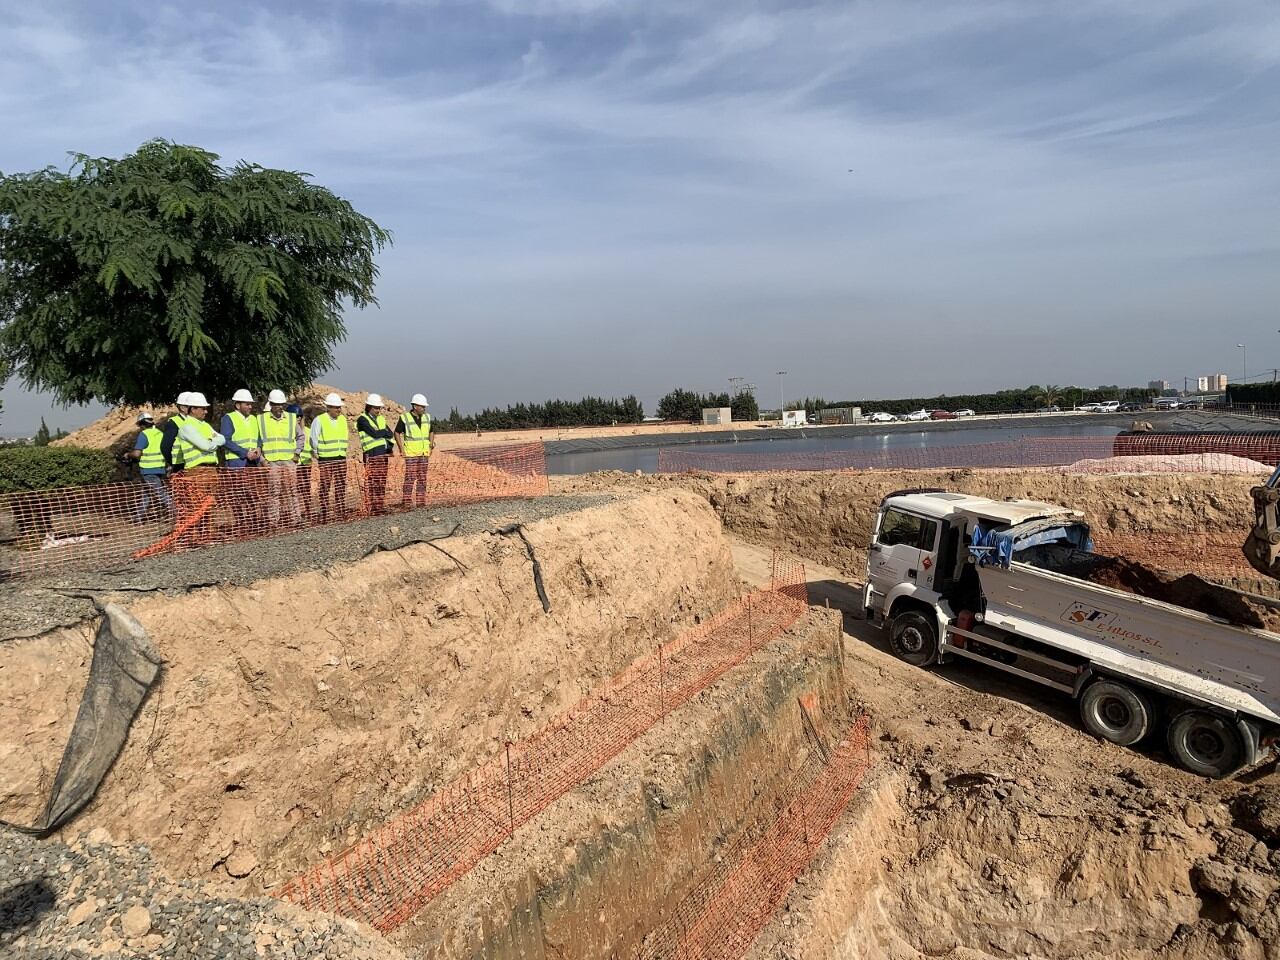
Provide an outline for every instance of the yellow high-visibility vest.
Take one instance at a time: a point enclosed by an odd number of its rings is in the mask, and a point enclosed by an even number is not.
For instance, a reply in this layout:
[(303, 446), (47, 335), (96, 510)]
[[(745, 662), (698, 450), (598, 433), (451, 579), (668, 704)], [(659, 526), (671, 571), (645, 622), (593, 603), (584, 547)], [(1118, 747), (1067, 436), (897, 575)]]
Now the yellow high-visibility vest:
[(421, 424), (416, 423), (411, 413), (405, 413), (402, 417), (400, 422), (404, 425), (403, 446), (405, 457), (424, 457), (430, 455), (431, 447), (431, 417), (429, 413), (424, 413)]
[[(233, 431), (230, 441), (248, 451), (261, 447), (261, 437), (258, 418), (253, 416), (247, 416), (233, 409), (228, 415), (233, 427)], [(226, 456), (226, 460), (237, 460), (244, 459), (228, 452)]]
[(147, 443), (138, 461), (140, 469), (163, 469), (165, 465), (164, 459), (160, 446), (163, 436), (162, 431), (153, 426), (142, 430), (141, 434), (146, 437)]
[(271, 413), (261, 413), (259, 424), (262, 454), (268, 462), (281, 462), (292, 461), (296, 451), (297, 416), (287, 411), (279, 420)]
[[(186, 469), (198, 467), (216, 465), (217, 461), (216, 448), (208, 452), (202, 451), (180, 434), (174, 448), (181, 449), (183, 463)], [(212, 443), (215, 433), (213, 429), (207, 422), (191, 417), (187, 424), (197, 430), (203, 438)]]
[[(374, 437), (360, 429), (359, 434), (363, 453), (367, 454), (375, 448), (381, 447), (385, 450), (386, 441), (380, 437)], [(376, 418), (365, 413), (360, 419), (370, 422), (377, 430), (386, 430), (385, 416), (379, 414)]]
[(320, 429), (320, 435), (318, 447), (315, 452), (317, 459), (330, 459), (343, 458), (347, 457), (349, 436), (347, 420), (344, 414), (334, 418), (325, 413), (319, 417)]
[[(171, 449), (171, 463), (176, 468), (180, 468), (184, 466), (184, 462), (182, 453), (182, 449), (176, 437), (175, 441)], [(170, 417), (170, 421), (174, 423), (179, 431), (188, 418), (180, 413), (175, 413)]]

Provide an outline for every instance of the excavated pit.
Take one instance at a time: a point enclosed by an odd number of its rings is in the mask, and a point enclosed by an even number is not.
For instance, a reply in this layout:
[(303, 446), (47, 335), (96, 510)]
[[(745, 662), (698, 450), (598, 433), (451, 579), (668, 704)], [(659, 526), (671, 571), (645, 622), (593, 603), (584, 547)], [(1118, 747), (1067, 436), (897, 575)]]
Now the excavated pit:
[[(836, 613), (815, 609), (679, 708), (526, 825), (383, 941), (378, 956), (477, 958), (632, 956), (664, 928), (749, 823), (776, 814), (778, 791), (813, 746), (796, 698), (816, 692), (828, 730), (856, 714), (872, 719), (873, 768), (827, 842), (746, 955), (759, 958), (1215, 957), (1280, 958), (1280, 789), (1269, 771), (1249, 784), (1200, 781), (1149, 757), (1083, 735), (1066, 706), (959, 665), (928, 673), (885, 653), (879, 632), (846, 615), (841, 654)], [(1161, 487), (1136, 489), (1142, 478), (1056, 477), (1051, 480), (899, 477), (880, 480), (810, 475), (787, 478), (582, 478), (574, 488), (620, 494), (613, 503), (530, 523), (526, 531), (542, 566), (552, 612), (544, 615), (521, 541), (488, 533), (441, 542), (466, 569), (427, 545), (406, 546), (310, 573), (134, 600), (130, 606), (170, 662), (160, 688), (144, 706), (125, 750), (90, 809), (62, 834), (68, 840), (91, 829), (148, 845), (160, 868), (230, 896), (261, 896), (544, 723), (638, 658), (732, 600), (742, 590), (721, 525), (744, 537), (839, 567), (812, 580), (857, 579), (873, 506), (888, 489), (917, 483), (1085, 505), (1096, 528), (1117, 535), (1174, 533), (1179, 499), (1200, 529), (1222, 531), (1239, 518), (1235, 495), (1194, 478), (1160, 478)], [(89, 656), (87, 625), (0, 645), (0, 818), (32, 820), (75, 711)], [(258, 950), (260, 956), (295, 956), (286, 938)], [(89, 921), (77, 933), (106, 936)], [(162, 943), (150, 955), (175, 955)]]

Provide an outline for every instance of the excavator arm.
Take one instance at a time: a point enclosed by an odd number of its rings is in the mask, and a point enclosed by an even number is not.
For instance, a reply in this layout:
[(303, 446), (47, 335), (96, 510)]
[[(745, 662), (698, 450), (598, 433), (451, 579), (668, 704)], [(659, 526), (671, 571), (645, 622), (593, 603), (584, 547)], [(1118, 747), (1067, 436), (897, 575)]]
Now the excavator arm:
[(1259, 573), (1280, 580), (1280, 465), (1275, 471), (1264, 485), (1254, 487), (1251, 492), (1255, 509), (1255, 524), (1243, 546), (1243, 553), (1250, 563)]

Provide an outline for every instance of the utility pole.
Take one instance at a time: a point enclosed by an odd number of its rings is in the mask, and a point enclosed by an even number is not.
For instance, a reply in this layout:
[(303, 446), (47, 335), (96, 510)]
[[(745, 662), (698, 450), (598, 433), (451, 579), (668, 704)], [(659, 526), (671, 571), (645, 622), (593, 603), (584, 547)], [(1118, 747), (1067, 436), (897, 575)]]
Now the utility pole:
[(1236, 346), (1242, 350), (1242, 383), (1247, 383), (1247, 347), (1242, 343), (1238, 343)]
[(788, 371), (780, 370), (776, 373), (779, 376), (780, 420), (782, 419), (782, 415), (785, 410), (785, 407), (783, 379)]

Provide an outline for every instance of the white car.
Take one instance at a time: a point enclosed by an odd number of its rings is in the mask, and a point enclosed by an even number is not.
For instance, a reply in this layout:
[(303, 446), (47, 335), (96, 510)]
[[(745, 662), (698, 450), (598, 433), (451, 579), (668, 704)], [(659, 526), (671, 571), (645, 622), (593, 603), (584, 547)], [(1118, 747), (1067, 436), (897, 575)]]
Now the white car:
[(1154, 400), (1153, 406), (1158, 409), (1178, 409), (1182, 406), (1180, 399), (1175, 397), (1161, 397)]
[(1081, 405), (1078, 410), (1085, 412), (1099, 412), (1102, 405), (1096, 402)]
[(1097, 412), (1108, 413), (1119, 412), (1120, 402), (1121, 401), (1115, 400), (1098, 403), (1096, 407)]
[(964, 408), (953, 411), (956, 417), (968, 417), (975, 416), (975, 411), (968, 408)]
[(867, 421), (874, 423), (879, 423), (896, 422), (898, 418), (892, 414), (884, 412), (874, 412), (867, 416)]
[(931, 419), (931, 410), (922, 409), (906, 414), (902, 419), (908, 421), (915, 422), (927, 420)]

